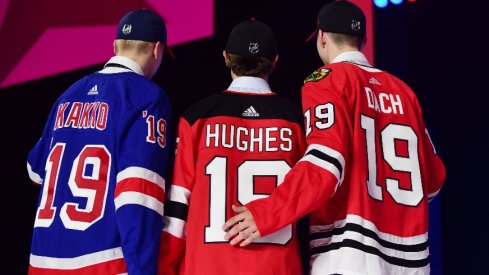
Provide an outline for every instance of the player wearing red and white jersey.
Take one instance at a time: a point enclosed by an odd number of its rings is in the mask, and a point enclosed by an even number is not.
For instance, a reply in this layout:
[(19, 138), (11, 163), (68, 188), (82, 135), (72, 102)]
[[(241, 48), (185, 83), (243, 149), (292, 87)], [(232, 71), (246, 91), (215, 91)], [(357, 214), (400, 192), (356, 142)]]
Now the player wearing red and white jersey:
[(305, 141), (302, 125), (303, 120), (300, 110), (296, 105), (272, 92), (266, 80), (276, 61), (276, 47), (272, 32), (264, 23), (252, 20), (237, 25), (231, 34), (224, 55), (227, 66), (232, 70), (233, 81), (226, 92), (213, 95), (198, 102), (188, 109), (180, 119), (178, 133), (178, 141), (172, 187), (165, 205), (165, 224), (160, 253), (159, 272), (164, 275), (175, 274), (197, 275), (216, 274), (268, 274), (297, 275), (303, 273), (294, 224), (288, 224), (279, 231), (256, 240), (249, 246), (243, 249), (232, 247), (224, 238), (225, 233), (222, 229), (225, 220), (233, 215), (232, 205), (244, 205), (251, 201), (268, 196), (281, 182), (292, 166), (298, 161), (305, 151)]
[(430, 140), (417, 98), (407, 85), (390, 74), (371, 67), (362, 53), (355, 46), (364, 38), (365, 17), (359, 8), (346, 1), (339, 1), (327, 5), (320, 11), (317, 44), (319, 54), (326, 65), (317, 70), (306, 79), (302, 90), (303, 110), (306, 121), (307, 151), (286, 177), (283, 183), (269, 198), (251, 202), (246, 205), (248, 210), (231, 219), (225, 224), (226, 229), (238, 221), (243, 221), (228, 232), (227, 239), (237, 232), (242, 232), (230, 242), (235, 244), (243, 240), (243, 247), (257, 236), (269, 234), (311, 211), (310, 231), (311, 274), (429, 274), (428, 225), (428, 201), (439, 192), (445, 177), (445, 169)]

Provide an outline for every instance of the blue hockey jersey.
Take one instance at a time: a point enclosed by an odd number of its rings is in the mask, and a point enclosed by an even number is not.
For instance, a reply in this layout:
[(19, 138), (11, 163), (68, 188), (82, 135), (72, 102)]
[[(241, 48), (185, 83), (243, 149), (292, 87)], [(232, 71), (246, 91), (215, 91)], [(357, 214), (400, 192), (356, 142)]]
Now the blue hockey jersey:
[(29, 274), (156, 274), (160, 236), (162, 231), (166, 165), (169, 147), (167, 133), (169, 133), (170, 111), (169, 101), (164, 91), (155, 83), (141, 75), (142, 71), (129, 59), (118, 56), (111, 59), (107, 65), (115, 65), (81, 79), (65, 91), (56, 102), (50, 114), (41, 138), (29, 154), (27, 166), (30, 178), (42, 186), (35, 218), (30, 259)]

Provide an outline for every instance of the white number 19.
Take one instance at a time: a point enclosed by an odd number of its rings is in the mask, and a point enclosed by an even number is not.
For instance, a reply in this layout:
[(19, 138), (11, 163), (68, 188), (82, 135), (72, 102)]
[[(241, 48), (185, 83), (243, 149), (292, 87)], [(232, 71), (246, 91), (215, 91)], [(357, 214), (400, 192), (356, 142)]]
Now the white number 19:
[[(387, 191), (397, 203), (409, 206), (415, 206), (419, 204), (423, 197), (423, 191), (419, 161), (418, 156), (418, 138), (412, 128), (406, 125), (390, 124), (381, 131), (382, 151), (383, 158), (391, 168), (395, 171), (405, 172), (410, 173), (411, 185), (410, 190), (400, 188), (398, 179), (386, 178), (385, 183)], [(361, 127), (365, 130), (367, 150), (368, 172), (367, 186), (369, 195), (376, 200), (383, 201), (382, 189), (377, 182), (377, 172), (375, 119), (361, 114)], [(398, 156), (396, 153), (395, 140), (402, 140), (407, 142), (408, 153), (407, 157)]]
[[(224, 223), (226, 218), (227, 188), (227, 179), (228, 175), (227, 158), (223, 157), (215, 157), (206, 167), (206, 174), (210, 176), (210, 195), (209, 218), (209, 225), (205, 229), (205, 242), (227, 242), (224, 238), (225, 233), (221, 228)], [(261, 176), (276, 176), (277, 185), (281, 184), (286, 174), (291, 168), (287, 162), (283, 160), (248, 160), (239, 165), (237, 172), (237, 189), (238, 201), (243, 205), (254, 200), (269, 196), (264, 194), (255, 194), (254, 190), (254, 177)], [(256, 239), (253, 243), (264, 243), (285, 244), (292, 238), (292, 225), (287, 226), (272, 234)]]

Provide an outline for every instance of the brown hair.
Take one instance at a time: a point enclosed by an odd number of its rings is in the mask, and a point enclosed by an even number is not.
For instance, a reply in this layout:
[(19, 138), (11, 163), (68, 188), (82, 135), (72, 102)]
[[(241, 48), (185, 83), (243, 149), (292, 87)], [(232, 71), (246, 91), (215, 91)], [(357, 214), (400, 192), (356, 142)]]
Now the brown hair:
[(240, 56), (228, 53), (229, 62), (228, 67), (238, 76), (242, 76), (263, 77), (267, 76), (273, 72), (274, 66), (274, 62), (270, 58), (264, 57), (248, 57)]
[(365, 41), (365, 37), (363, 36), (353, 36), (345, 34), (336, 33), (328, 32), (328, 34), (333, 42), (340, 48), (341, 48), (346, 45), (346, 46), (355, 47), (360, 50), (363, 46)]
[(117, 55), (121, 52), (131, 51), (135, 51), (136, 54), (145, 54), (152, 50), (152, 42), (141, 41), (139, 40), (127, 40), (117, 39), (115, 45), (115, 50)]

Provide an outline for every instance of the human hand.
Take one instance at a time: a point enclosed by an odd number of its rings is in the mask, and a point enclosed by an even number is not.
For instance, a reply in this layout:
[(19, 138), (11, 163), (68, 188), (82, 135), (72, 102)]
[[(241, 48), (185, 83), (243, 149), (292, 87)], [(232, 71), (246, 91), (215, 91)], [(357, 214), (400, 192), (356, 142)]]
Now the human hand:
[(256, 239), (260, 237), (261, 235), (257, 228), (256, 224), (252, 215), (250, 211), (248, 211), (246, 207), (242, 206), (240, 207), (232, 205), (232, 209), (238, 214), (227, 221), (223, 226), (223, 230), (227, 232), (224, 237), (226, 240), (230, 240), (230, 244), (233, 245), (240, 243), (240, 246), (243, 247), (251, 243)]

